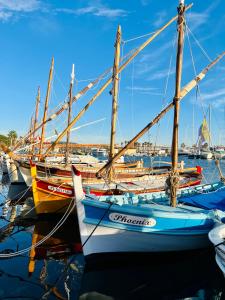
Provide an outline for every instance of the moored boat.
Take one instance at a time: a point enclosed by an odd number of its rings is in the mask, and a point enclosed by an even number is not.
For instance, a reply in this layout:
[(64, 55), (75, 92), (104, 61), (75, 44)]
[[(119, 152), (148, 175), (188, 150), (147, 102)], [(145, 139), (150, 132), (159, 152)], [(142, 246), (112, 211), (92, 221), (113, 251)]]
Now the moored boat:
[[(74, 195), (73, 183), (68, 177), (61, 177), (53, 178), (51, 177), (45, 178), (37, 176), (36, 168), (35, 164), (32, 164), (31, 169), (31, 173), (33, 174), (32, 185), (35, 208), (37, 214), (50, 213), (63, 213), (71, 201), (71, 199)], [(108, 196), (113, 194), (118, 195), (130, 194), (139, 195), (149, 193), (156, 193), (165, 191), (166, 186), (167, 174), (162, 174), (160, 175), (147, 175), (134, 178), (125, 178), (108, 183), (101, 179), (91, 180), (84, 180), (83, 183), (84, 190), (91, 195), (101, 196), (105, 195)], [(198, 185), (201, 181), (201, 174), (196, 171), (200, 169), (198, 168), (190, 172), (183, 172), (180, 177), (179, 184), (180, 189)]]
[[(178, 251), (202, 248), (208, 246), (207, 235), (209, 231), (213, 226), (217, 214), (211, 211), (184, 205), (179, 205), (175, 208), (165, 204), (159, 204), (153, 200), (152, 203), (145, 201), (144, 195), (139, 203), (132, 203), (132, 199), (127, 196), (98, 197), (98, 199), (94, 199), (83, 193), (81, 178), (80, 172), (73, 168), (74, 191), (76, 202), (77, 212), (84, 255), (88, 256), (92, 254), (108, 253), (113, 252), (163, 252)], [(120, 202), (117, 199), (122, 198)]]
[[(113, 163), (134, 143), (139, 139), (155, 124), (165, 115), (170, 108), (174, 108), (173, 131), (172, 148), (171, 146), (172, 167), (168, 179), (168, 184), (170, 192), (170, 201), (161, 203), (155, 201), (149, 202), (145, 199), (146, 194), (135, 204), (129, 194), (122, 196), (122, 201), (118, 201), (120, 196), (116, 195), (94, 199), (89, 195), (85, 195), (83, 191), (81, 176), (80, 172), (73, 166), (73, 170), (74, 195), (76, 200), (77, 213), (84, 255), (89, 256), (93, 254), (97, 254), (114, 252), (160, 252), (181, 251), (202, 248), (208, 246), (207, 235), (217, 221), (225, 217), (225, 212), (211, 210), (207, 210), (193, 206), (189, 206), (177, 203), (177, 194), (179, 179), (179, 174), (177, 169), (178, 157), (178, 137), (180, 101), (205, 75), (211, 66), (215, 64), (217, 60), (211, 63), (189, 84), (183, 90), (181, 86), (184, 34), (185, 12), (189, 8), (184, 5), (184, 0), (180, 0), (178, 9), (177, 32), (178, 30), (177, 45), (176, 68), (176, 79), (175, 94), (172, 103), (166, 107), (116, 154), (110, 158), (110, 160), (97, 174), (103, 177), (110, 174)], [(201, 195), (206, 199), (208, 194)]]
[(220, 225), (218, 224), (217, 223), (216, 227), (209, 232), (209, 238), (212, 243), (214, 246), (216, 254), (216, 261), (223, 274), (225, 278), (225, 224)]

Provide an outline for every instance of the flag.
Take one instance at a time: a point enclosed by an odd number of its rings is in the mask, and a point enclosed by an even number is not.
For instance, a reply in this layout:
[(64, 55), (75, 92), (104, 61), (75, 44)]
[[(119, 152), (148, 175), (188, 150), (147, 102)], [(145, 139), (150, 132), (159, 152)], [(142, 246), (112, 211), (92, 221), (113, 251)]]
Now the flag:
[(210, 139), (210, 134), (207, 122), (205, 116), (202, 123), (202, 124), (199, 129), (198, 142), (198, 146), (200, 147), (206, 143), (209, 143)]

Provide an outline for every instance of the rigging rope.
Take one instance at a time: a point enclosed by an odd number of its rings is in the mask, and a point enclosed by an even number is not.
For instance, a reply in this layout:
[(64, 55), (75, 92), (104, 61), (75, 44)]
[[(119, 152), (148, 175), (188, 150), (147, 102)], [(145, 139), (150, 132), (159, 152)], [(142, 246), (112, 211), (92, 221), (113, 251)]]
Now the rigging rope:
[[(192, 49), (190, 41), (190, 39), (189, 34), (187, 29), (187, 35), (189, 48), (192, 62), (194, 73), (194, 74), (196, 78), (197, 74), (194, 58)], [(197, 82), (196, 89), (196, 101), (198, 100), (198, 96), (199, 96), (201, 108), (202, 108), (204, 118), (206, 115), (205, 110), (203, 104), (203, 100), (200, 92), (200, 88), (198, 83)], [(188, 27), (187, 28), (188, 30)]]
[(203, 53), (209, 61), (210, 62), (212, 62), (212, 60), (207, 53), (205, 49), (204, 51), (204, 49), (201, 45), (200, 43), (194, 35), (192, 31), (190, 29), (186, 23), (187, 32), (188, 31), (189, 31), (194, 39), (196, 43), (202, 51)]
[(153, 31), (155, 32), (152, 32), (142, 35), (129, 39), (126, 40), (122, 40), (123, 45), (124, 44), (138, 39), (143, 38), (147, 36), (152, 35), (158, 31)]

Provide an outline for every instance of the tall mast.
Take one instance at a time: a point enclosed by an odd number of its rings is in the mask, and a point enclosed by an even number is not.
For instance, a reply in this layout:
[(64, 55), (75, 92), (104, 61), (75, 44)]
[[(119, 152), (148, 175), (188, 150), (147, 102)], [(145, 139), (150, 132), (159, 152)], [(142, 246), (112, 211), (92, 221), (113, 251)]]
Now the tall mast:
[(184, 13), (185, 9), (184, 0), (179, 0), (177, 28), (178, 32), (177, 50), (176, 67), (176, 77), (175, 94), (173, 102), (174, 102), (174, 119), (173, 128), (172, 153), (172, 171), (170, 177), (171, 202), (171, 204), (174, 208), (176, 205), (176, 199), (177, 187), (179, 182), (177, 170), (178, 158), (178, 136), (179, 116), (179, 112), (180, 106), (179, 102), (181, 86), (182, 67), (183, 55), (184, 30), (184, 24), (185, 20), (184, 17)]
[[(118, 74), (119, 69), (120, 55), (121, 35), (121, 27), (119, 24), (117, 31), (116, 37), (115, 48), (114, 62), (112, 79), (113, 79), (112, 99), (112, 114), (111, 127), (111, 131), (110, 146), (109, 159), (112, 159), (115, 154), (115, 143), (116, 123), (117, 119), (118, 99), (119, 77), (119, 72)], [(112, 172), (110, 170), (110, 177), (112, 176)]]
[[(29, 132), (32, 132), (34, 124), (34, 119), (33, 114), (30, 121), (30, 127)], [(29, 153), (31, 150), (32, 149), (29, 149)], [(31, 139), (30, 142), (31, 143), (32, 143)]]
[[(162, 117), (169, 111), (174, 107), (174, 102), (172, 101), (149, 123), (133, 138), (116, 154), (115, 155), (112, 160), (109, 160), (97, 173), (97, 177), (102, 177), (103, 173), (107, 171), (115, 161), (119, 159), (126, 151), (128, 149), (149, 130), (156, 124), (157, 124)], [(181, 101), (193, 88), (197, 86), (200, 81), (205, 77), (209, 70), (219, 62), (225, 55), (225, 51), (224, 51), (215, 59), (209, 64), (193, 79), (184, 86), (181, 91), (179, 101)], [(2, 148), (5, 153), (4, 147), (2, 147)]]
[(194, 123), (195, 121), (194, 116), (195, 118), (194, 111), (194, 104), (193, 102), (192, 113), (192, 145), (196, 144), (195, 143), (195, 132), (194, 131), (195, 127)]
[[(46, 156), (55, 146), (64, 136), (67, 132), (67, 131), (71, 129), (74, 125), (87, 110), (95, 101), (109, 85), (112, 81), (112, 78), (109, 78), (105, 83), (99, 90), (86, 105), (79, 113), (71, 122), (69, 126), (65, 129), (64, 130), (52, 144), (46, 151), (43, 156)], [(131, 61), (148, 45), (165, 29), (173, 22), (179, 17), (177, 15), (174, 17), (168, 22), (158, 30), (149, 38), (138, 48), (136, 50), (119, 68), (118, 73), (122, 72)], [(186, 10), (192, 7), (192, 3), (186, 7)]]
[[(33, 133), (34, 131), (33, 136), (33, 144), (35, 140), (35, 131), (37, 126), (38, 118), (39, 109), (40, 99), (40, 85), (38, 88), (38, 91), (36, 99), (36, 104), (35, 115), (34, 124)], [(32, 153), (34, 156), (35, 145), (33, 145), (32, 148)]]
[(212, 145), (211, 134), (211, 104), (209, 104), (209, 147), (213, 146)]
[[(75, 75), (74, 70), (74, 63), (72, 66), (71, 80), (70, 85), (69, 95), (69, 99), (68, 116), (68, 125), (70, 124), (71, 120), (72, 107), (73, 97), (73, 87)], [(66, 146), (65, 160), (65, 164), (67, 165), (69, 160), (69, 149), (70, 133), (70, 129), (67, 133)]]
[(51, 66), (49, 74), (48, 83), (47, 91), (46, 96), (45, 102), (44, 113), (42, 122), (43, 124), (42, 128), (40, 144), (39, 153), (40, 155), (42, 152), (43, 146), (45, 135), (45, 124), (44, 124), (46, 120), (47, 116), (47, 112), (49, 99), (50, 91), (51, 87), (52, 75), (54, 67), (54, 57), (53, 57), (51, 62)]

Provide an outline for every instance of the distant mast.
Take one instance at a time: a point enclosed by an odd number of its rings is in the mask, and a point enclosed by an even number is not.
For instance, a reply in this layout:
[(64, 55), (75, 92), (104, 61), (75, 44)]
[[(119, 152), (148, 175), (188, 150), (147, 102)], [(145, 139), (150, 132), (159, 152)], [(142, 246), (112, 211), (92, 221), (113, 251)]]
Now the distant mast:
[[(73, 88), (75, 75), (74, 68), (74, 63), (72, 66), (71, 79), (69, 93), (69, 98), (68, 115), (68, 127), (71, 121), (72, 108), (73, 96)], [(68, 130), (67, 133), (66, 145), (65, 160), (65, 164), (68, 165), (69, 159), (69, 150), (70, 134), (70, 130)]]
[[(111, 160), (115, 154), (115, 144), (116, 124), (117, 119), (118, 99), (119, 79), (119, 69), (120, 55), (121, 35), (121, 27), (119, 24), (117, 31), (115, 46), (115, 51), (114, 62), (112, 80), (113, 78), (112, 98), (112, 111), (111, 128), (110, 149), (109, 155), (109, 159)], [(109, 176), (111, 180), (112, 178), (112, 168), (110, 168)]]
[(33, 139), (32, 154), (34, 156), (35, 147), (34, 143), (35, 145), (35, 135), (36, 135), (35, 133), (38, 121), (39, 106), (40, 102), (40, 85), (38, 88), (38, 91), (36, 99), (35, 117), (34, 122), (33, 135)]
[(185, 9), (184, 0), (179, 0), (178, 15), (177, 27), (178, 33), (177, 49), (176, 68), (176, 76), (175, 95), (173, 100), (174, 104), (174, 117), (173, 130), (172, 149), (171, 147), (172, 155), (172, 168), (169, 180), (170, 180), (171, 205), (171, 206), (176, 207), (176, 198), (177, 190), (179, 182), (179, 175), (177, 171), (178, 157), (178, 136), (179, 118), (179, 114), (180, 104), (179, 103), (181, 87), (182, 67), (183, 57), (183, 52), (184, 30), (184, 24), (185, 20), (184, 17), (184, 13)]
[(40, 144), (39, 152), (40, 156), (42, 153), (43, 145), (45, 137), (45, 122), (47, 118), (47, 112), (49, 99), (51, 87), (52, 77), (54, 66), (54, 58), (53, 56), (51, 63), (51, 67), (49, 73), (48, 85), (47, 90), (45, 102), (44, 113), (42, 122), (43, 124), (42, 128)]
[[(32, 115), (30, 123), (30, 127), (29, 132), (32, 132), (34, 124), (34, 119), (33, 115)], [(32, 145), (32, 141), (30, 138), (30, 142)], [(31, 154), (31, 149), (29, 151)]]

